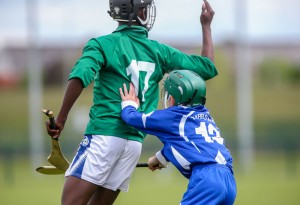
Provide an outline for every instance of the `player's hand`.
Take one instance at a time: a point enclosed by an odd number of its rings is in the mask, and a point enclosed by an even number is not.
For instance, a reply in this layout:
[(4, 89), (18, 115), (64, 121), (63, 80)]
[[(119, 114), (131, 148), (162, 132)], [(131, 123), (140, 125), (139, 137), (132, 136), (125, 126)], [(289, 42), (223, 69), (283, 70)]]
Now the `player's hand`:
[(122, 101), (126, 101), (128, 100), (136, 102), (138, 105), (139, 106), (140, 104), (139, 99), (136, 95), (134, 86), (131, 82), (130, 84), (130, 88), (128, 92), (125, 82), (123, 85), (124, 93), (122, 89), (123, 88), (119, 88), (120, 93)]
[(55, 129), (50, 128), (50, 121), (48, 121), (50, 120), (46, 121), (46, 127), (48, 135), (55, 139), (59, 138), (59, 137), (61, 133), (64, 128), (64, 123), (60, 123), (57, 119), (55, 122)]
[(213, 19), (213, 17), (215, 13), (208, 2), (206, 1), (208, 0), (202, 0), (205, 2), (202, 5), (202, 10), (200, 18), (200, 23), (201, 21), (202, 26), (210, 26)]
[(164, 165), (160, 163), (160, 162), (157, 158), (156, 156), (153, 156), (149, 158), (148, 161), (148, 168), (153, 171), (157, 170), (157, 169), (161, 170), (160, 169), (165, 167)]

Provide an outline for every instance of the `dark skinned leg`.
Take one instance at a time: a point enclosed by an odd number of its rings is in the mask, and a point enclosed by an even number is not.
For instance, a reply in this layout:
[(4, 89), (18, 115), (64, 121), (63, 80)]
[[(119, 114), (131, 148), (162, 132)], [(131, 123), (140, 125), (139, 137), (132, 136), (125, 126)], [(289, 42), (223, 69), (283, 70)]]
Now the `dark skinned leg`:
[(97, 190), (94, 193), (88, 204), (89, 205), (112, 205), (118, 196), (120, 192), (120, 190), (115, 191), (107, 189), (103, 187), (98, 186)]
[(81, 179), (72, 176), (68, 176), (70, 177), (67, 177), (64, 185), (62, 197), (62, 205), (86, 205), (97, 189), (98, 186), (96, 185)]

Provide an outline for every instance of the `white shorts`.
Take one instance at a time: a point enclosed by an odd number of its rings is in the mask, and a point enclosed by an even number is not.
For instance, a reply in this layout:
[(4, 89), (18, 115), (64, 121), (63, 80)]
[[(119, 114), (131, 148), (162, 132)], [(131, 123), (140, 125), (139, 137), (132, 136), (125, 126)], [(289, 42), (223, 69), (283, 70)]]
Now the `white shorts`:
[(72, 176), (80, 178), (100, 186), (114, 191), (119, 190), (126, 192), (128, 191), (130, 178), (140, 157), (142, 148), (142, 143), (111, 136), (93, 135), (86, 135), (80, 144), (79, 148), (70, 166), (66, 172), (65, 176)]

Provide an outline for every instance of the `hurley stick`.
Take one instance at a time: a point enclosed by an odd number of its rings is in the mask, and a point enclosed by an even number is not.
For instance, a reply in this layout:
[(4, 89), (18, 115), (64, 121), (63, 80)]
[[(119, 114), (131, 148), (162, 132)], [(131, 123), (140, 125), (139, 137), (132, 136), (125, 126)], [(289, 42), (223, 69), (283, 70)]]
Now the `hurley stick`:
[[(51, 138), (51, 153), (48, 157), (47, 160), (54, 166), (61, 170), (66, 171), (68, 168), (70, 164), (69, 163), (65, 158), (61, 150), (58, 138)], [(50, 123), (50, 127), (51, 129), (55, 129), (55, 120), (53, 114), (54, 113), (50, 110), (47, 110), (45, 109), (41, 111), (48, 116)]]

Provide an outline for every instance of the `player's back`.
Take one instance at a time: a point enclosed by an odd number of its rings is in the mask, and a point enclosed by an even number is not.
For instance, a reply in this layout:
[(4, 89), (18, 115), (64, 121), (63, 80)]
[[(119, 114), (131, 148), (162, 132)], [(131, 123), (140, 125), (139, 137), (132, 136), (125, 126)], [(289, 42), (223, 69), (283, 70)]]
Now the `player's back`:
[[(119, 89), (124, 83), (129, 85), (129, 81), (133, 83), (140, 99), (141, 106), (140, 109), (144, 112), (149, 112), (155, 110), (158, 104), (159, 88), (159, 83), (166, 71), (159, 43), (148, 39), (148, 31), (144, 28), (140, 26), (134, 26), (130, 28), (126, 26), (121, 26), (111, 34), (97, 38), (91, 39), (87, 45), (86, 50), (91, 49), (91, 56), (95, 55), (94, 59), (100, 59), (98, 64), (102, 65), (100, 71), (96, 74), (94, 86), (94, 103), (91, 109), (92, 116), (94, 117), (90, 122), (88, 126), (87, 133), (91, 134), (97, 132), (97, 134), (110, 135), (123, 137), (136, 136), (141, 139), (142, 134), (127, 125), (121, 120), (120, 115), (121, 110)], [(105, 123), (108, 126), (97, 126)], [(99, 57), (98, 53), (102, 55)]]
[(148, 32), (145, 28), (138, 26), (134, 26), (130, 28), (126, 26), (121, 26), (115, 31), (109, 35), (98, 38), (97, 40), (105, 57), (105, 66), (102, 67), (100, 73), (99, 88), (106, 86), (110, 86), (113, 95), (105, 96), (107, 98), (120, 99), (119, 94), (112, 91), (118, 91), (118, 87), (122, 87), (122, 84), (132, 82), (134, 85), (139, 97), (141, 100), (141, 110), (144, 112), (149, 112), (155, 110), (158, 100), (158, 83), (163, 77), (167, 70), (164, 66), (164, 55), (161, 50), (161, 44), (155, 41), (148, 39)]

